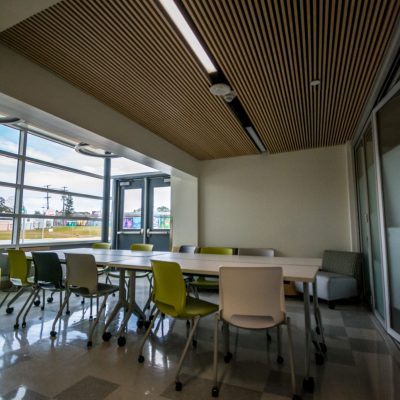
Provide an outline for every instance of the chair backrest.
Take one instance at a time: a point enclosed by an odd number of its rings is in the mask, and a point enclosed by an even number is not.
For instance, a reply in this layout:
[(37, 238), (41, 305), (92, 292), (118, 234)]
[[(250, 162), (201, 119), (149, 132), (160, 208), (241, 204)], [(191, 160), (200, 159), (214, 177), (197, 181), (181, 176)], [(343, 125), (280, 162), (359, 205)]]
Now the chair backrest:
[[(283, 276), (281, 267), (274, 267), (264, 266), (256, 267), (248, 265), (239, 267), (223, 266), (220, 269), (220, 277), (219, 281), (220, 291), (220, 310), (222, 318), (231, 323), (236, 317), (239, 321), (241, 316), (262, 317), (270, 317), (273, 322), (277, 323), (282, 320), (282, 316), (285, 311), (285, 304), (283, 286)], [(234, 323), (234, 325), (240, 326), (240, 324)]]
[(238, 251), (238, 255), (258, 256), (273, 257), (275, 256), (275, 250), (271, 248), (239, 248)]
[(233, 252), (233, 248), (225, 247), (201, 247), (200, 249), (200, 253), (203, 254), (210, 254), (229, 255), (233, 255), (234, 251)]
[(75, 286), (79, 287), (86, 288), (90, 294), (96, 293), (98, 291), (97, 282), (98, 278), (97, 273), (97, 267), (94, 256), (90, 254), (70, 254), (66, 253), (67, 277), (67, 282), (69, 286)]
[(324, 253), (322, 263), (322, 270), (355, 277), (356, 279), (360, 279), (362, 257), (361, 253), (344, 251), (325, 250)]
[(63, 287), (62, 283), (62, 279), (63, 275), (61, 263), (57, 254), (58, 253), (46, 252), (32, 252), (33, 259), (35, 268), (35, 283), (51, 283), (57, 288)]
[(28, 278), (30, 266), (26, 258), (24, 250), (10, 249), (8, 251), (8, 260), (10, 280), (13, 284), (18, 285), (28, 284), (27, 278)]
[(179, 248), (179, 253), (190, 253), (192, 254), (197, 252), (198, 250), (197, 246), (191, 245), (181, 245)]
[(152, 251), (154, 246), (153, 244), (133, 243), (130, 248), (133, 251)]
[(97, 243), (93, 243), (92, 248), (95, 249), (111, 249), (111, 243), (105, 242), (99, 242)]
[(160, 311), (165, 313), (174, 317), (179, 316), (186, 305), (186, 288), (180, 265), (174, 262), (160, 261), (151, 260), (152, 269), (154, 281), (153, 295), (153, 299)]

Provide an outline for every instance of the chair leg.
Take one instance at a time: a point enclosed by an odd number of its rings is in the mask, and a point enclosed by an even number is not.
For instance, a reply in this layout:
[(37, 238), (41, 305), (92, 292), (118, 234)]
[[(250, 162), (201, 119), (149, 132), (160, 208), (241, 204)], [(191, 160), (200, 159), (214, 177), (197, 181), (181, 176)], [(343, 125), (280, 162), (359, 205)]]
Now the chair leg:
[(288, 337), (288, 348), (290, 364), (291, 376), (291, 380), (293, 396), (297, 395), (296, 394), (296, 383), (295, 368), (293, 350), (292, 336), (291, 329), (291, 322), (289, 317), (287, 317), (286, 320), (287, 331)]
[(277, 328), (277, 363), (282, 364), (284, 360), (283, 361), (282, 353), (281, 336), (281, 332), (280, 325), (279, 325), (275, 328)]
[(42, 289), (42, 301), (41, 310), (44, 310), (45, 306), (45, 291), (46, 290)]
[(4, 303), (5, 303), (11, 292), (8, 292), (4, 299), (2, 301), (0, 305), (0, 309)]
[(36, 296), (33, 295), (36, 294), (36, 289), (33, 289), (30, 287), (24, 287), (20, 290), (23, 292), (24, 292), (28, 289), (32, 289), (32, 290), (30, 294), (21, 308), (16, 318), (16, 323), (15, 321), (14, 329), (18, 329), (19, 325), (19, 319), (25, 308), (32, 298), (33, 296), (33, 300), (34, 300)]
[(38, 296), (41, 289), (40, 288), (36, 288), (33, 293), (33, 297), (29, 303), (23, 316), (22, 325), (23, 329), (26, 325), (26, 318), (31, 308), (34, 303), (36, 296)]
[(219, 316), (218, 312), (215, 316), (214, 333), (214, 346), (213, 365), (214, 381), (214, 385), (212, 389), (212, 396), (217, 398), (218, 394), (218, 370), (217, 372), (218, 366), (218, 340), (219, 320)]
[(105, 309), (107, 300), (109, 295), (107, 293), (105, 296), (104, 294), (104, 299), (102, 303), (99, 311), (94, 322), (91, 327), (89, 331), (88, 338), (87, 346), (90, 347), (92, 346), (92, 339), (94, 331), (98, 323), (102, 313)]
[[(50, 333), (51, 337), (55, 337), (56, 335), (55, 327), (58, 320), (59, 320), (66, 305), (69, 304), (69, 298), (71, 294), (71, 292), (67, 290), (64, 299), (64, 301), (61, 306), (53, 322), (52, 329)], [(68, 309), (67, 313), (69, 311)]]
[(23, 287), (20, 287), (19, 289), (13, 297), (7, 304), (7, 308), (11, 308), (10, 307), (25, 291), (24, 292)]
[(179, 379), (180, 372), (188, 349), (198, 325), (200, 318), (200, 316), (196, 316), (194, 319), (194, 323), (188, 338), (186, 342), (185, 346), (178, 364), (175, 381), (176, 383), (176, 390), (181, 390), (182, 385)]
[(230, 340), (229, 325), (228, 323), (224, 321), (223, 324), (224, 344), (224, 361), (227, 363), (229, 363), (232, 357), (232, 353), (230, 351)]
[(150, 324), (143, 338), (139, 348), (139, 352), (138, 361), (139, 363), (143, 363), (144, 359), (143, 352), (143, 350), (145, 343), (149, 336), (152, 330), (154, 324), (156, 320), (160, 313), (160, 309), (159, 311), (158, 308), (155, 314), (151, 320)]

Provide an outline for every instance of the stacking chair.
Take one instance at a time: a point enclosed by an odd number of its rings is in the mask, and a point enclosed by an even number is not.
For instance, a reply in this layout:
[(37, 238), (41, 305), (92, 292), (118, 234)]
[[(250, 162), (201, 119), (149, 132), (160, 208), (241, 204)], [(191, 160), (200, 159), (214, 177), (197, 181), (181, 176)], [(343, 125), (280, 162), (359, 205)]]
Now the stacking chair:
[[(98, 274), (99, 276), (105, 274), (106, 276), (105, 282), (111, 284), (112, 284), (111, 280), (109, 276), (109, 267), (107, 266), (98, 266), (97, 268)], [(111, 248), (111, 243), (107, 242), (96, 242), (98, 243), (94, 243), (92, 246), (93, 249), (101, 249), (110, 250)]]
[(178, 252), (181, 253), (186, 253), (193, 254), (198, 252), (198, 250), (197, 246), (191, 245), (181, 245)]
[(275, 250), (272, 248), (239, 248), (238, 251), (238, 255), (255, 256), (274, 257), (275, 255)]
[[(36, 292), (34, 285), (34, 278), (29, 276), (30, 268), (30, 264), (27, 259), (23, 250), (9, 249), (8, 252), (8, 259), (10, 279), (13, 286), (17, 291), (13, 298), (7, 303), (6, 313), (11, 314), (14, 309), (11, 305), (24, 293), (28, 291), (31, 292), (18, 313), (14, 327), (17, 330), (19, 326), (19, 318), (26, 307), (34, 296)], [(40, 301), (33, 301), (36, 306), (40, 305)]]
[[(190, 286), (194, 291), (196, 297), (198, 298), (198, 290), (208, 290), (213, 289), (218, 290), (219, 284), (217, 279), (207, 279), (201, 276), (194, 281), (190, 282)], [(223, 247), (201, 247), (199, 253), (202, 254), (230, 255), (234, 254), (233, 248)]]
[[(148, 328), (140, 346), (138, 360), (139, 364), (144, 362), (143, 349), (145, 343), (150, 334), (155, 321), (157, 317), (160, 313), (179, 319), (192, 320), (192, 327), (189, 334), (183, 351), (178, 364), (175, 380), (175, 387), (178, 392), (182, 389), (182, 384), (179, 378), (181, 368), (190, 344), (192, 341), (200, 318), (208, 315), (218, 310), (218, 306), (208, 302), (188, 296), (180, 265), (174, 262), (158, 261), (151, 260), (154, 281), (153, 300), (157, 308), (157, 311)], [(197, 343), (193, 341), (194, 347)]]
[(99, 320), (105, 308), (108, 296), (118, 290), (118, 286), (98, 282), (97, 267), (94, 256), (89, 254), (66, 254), (67, 276), (66, 286), (67, 288), (67, 294), (61, 307), (53, 323), (52, 330), (50, 333), (51, 337), (55, 337), (57, 333), (55, 330), (56, 324), (62, 313), (72, 292), (86, 298), (91, 298), (89, 299), (104, 297), (103, 301), (96, 319), (93, 321), (88, 334), (88, 339), (87, 346), (91, 348), (92, 342), (93, 334)]
[[(63, 273), (61, 263), (58, 257), (57, 253), (44, 252), (32, 252), (33, 262), (34, 260), (35, 274), (34, 278), (35, 284), (34, 291), (34, 295), (23, 316), (22, 328), (26, 327), (26, 318), (31, 308), (35, 298), (42, 292), (43, 297), (42, 304), (42, 310), (44, 309), (45, 299), (45, 291), (49, 289), (52, 293), (59, 292), (60, 294), (60, 308), (62, 305), (62, 292), (65, 291), (65, 287), (63, 283)], [(68, 309), (66, 313), (70, 313)]]
[(293, 399), (300, 399), (296, 394), (296, 386), (290, 323), (290, 319), (286, 316), (283, 286), (282, 267), (254, 267), (250, 266), (236, 267), (222, 266), (220, 270), (220, 305), (215, 321), (214, 344), (214, 385), (212, 389), (212, 396), (217, 398), (219, 394), (217, 368), (218, 362), (218, 334), (220, 321), (224, 322), (225, 350), (224, 360), (228, 363), (232, 357), (229, 348), (229, 325), (247, 329), (266, 329), (274, 327), (278, 327), (278, 353), (277, 362), (282, 364), (283, 360), (281, 353), (280, 324), (287, 324), (288, 342)]

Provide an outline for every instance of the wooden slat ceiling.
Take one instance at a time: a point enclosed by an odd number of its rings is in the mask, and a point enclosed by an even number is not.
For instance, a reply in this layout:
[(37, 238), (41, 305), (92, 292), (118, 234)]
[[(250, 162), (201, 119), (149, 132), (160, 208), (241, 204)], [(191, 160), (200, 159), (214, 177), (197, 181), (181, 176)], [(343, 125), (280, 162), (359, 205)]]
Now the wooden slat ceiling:
[[(400, 0), (339, 0), (333, 1), (303, 0), (184, 0), (179, 3), (187, 12), (213, 57), (231, 85), (269, 151), (273, 153), (341, 144), (352, 138), (399, 15)], [(62, 2), (1, 33), (0, 41), (49, 69), (199, 159), (208, 159), (253, 154), (258, 152), (222, 99), (213, 97), (208, 91), (209, 79), (161, 9), (157, 0), (71, 0)], [(311, 87), (310, 81), (321, 80), (321, 86)]]

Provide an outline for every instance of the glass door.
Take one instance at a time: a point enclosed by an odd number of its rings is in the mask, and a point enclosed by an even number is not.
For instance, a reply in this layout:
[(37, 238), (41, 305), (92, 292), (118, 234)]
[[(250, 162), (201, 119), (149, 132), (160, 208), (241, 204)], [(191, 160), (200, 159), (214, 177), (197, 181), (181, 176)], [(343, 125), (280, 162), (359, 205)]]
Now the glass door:
[(371, 271), (372, 269), (373, 303), (374, 310), (383, 322), (385, 319), (385, 297), (383, 281), (383, 275), (382, 252), (381, 244), (379, 211), (378, 207), (377, 190), (377, 170), (376, 161), (374, 153), (374, 141), (371, 126), (367, 131), (364, 137), (365, 159), (365, 163), (367, 183), (369, 219)]
[(400, 230), (400, 93), (393, 97), (380, 109), (375, 113), (377, 130), (379, 141), (379, 149), (381, 172), (382, 192), (384, 211), (385, 231), (387, 259), (387, 283), (389, 310), (390, 317), (388, 323), (393, 335), (399, 340), (400, 338)]
[(115, 215), (114, 224), (117, 228), (113, 236), (116, 249), (129, 249), (132, 244), (137, 243), (149, 243), (154, 245), (154, 250), (169, 250), (170, 246), (171, 203), (170, 180), (169, 176), (142, 176), (138, 177), (127, 177), (114, 179), (114, 198), (116, 199), (113, 206)]

